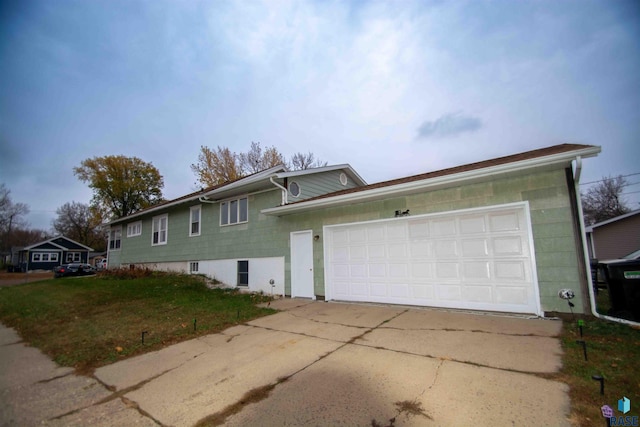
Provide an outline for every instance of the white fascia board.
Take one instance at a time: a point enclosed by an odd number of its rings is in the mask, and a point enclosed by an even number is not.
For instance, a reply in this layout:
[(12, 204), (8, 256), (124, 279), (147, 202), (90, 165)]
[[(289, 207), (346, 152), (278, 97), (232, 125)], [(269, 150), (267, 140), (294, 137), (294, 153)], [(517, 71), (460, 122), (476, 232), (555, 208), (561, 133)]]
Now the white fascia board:
[(583, 158), (596, 156), (601, 151), (601, 147), (589, 147), (589, 148), (514, 162), (442, 176), (366, 190), (313, 200), (300, 202), (294, 204), (264, 209), (260, 212), (267, 215), (280, 216), (304, 211), (316, 208), (322, 208), (369, 201), (390, 196), (399, 196), (421, 190), (446, 186), (466, 181), (510, 172), (523, 171), (527, 169), (569, 162), (579, 156)]
[[(65, 250), (75, 250), (62, 246), (52, 241), (61, 238), (86, 249), (86, 250), (93, 251), (93, 249), (87, 246), (73, 240), (65, 236), (59, 235), (49, 239), (24, 248), (21, 250), (31, 250), (36, 247), (45, 244), (50, 244), (59, 248), (64, 251)], [(41, 250), (45, 251), (48, 249), (43, 249)]]
[(141, 211), (122, 218), (117, 219), (103, 224), (104, 226), (119, 225), (132, 220), (136, 218), (179, 205), (196, 201), (203, 197), (212, 197), (219, 193), (239, 188), (263, 180), (268, 180), (269, 176), (273, 175), (279, 171), (284, 170), (284, 165), (279, 165), (247, 177), (241, 179), (232, 183), (215, 189), (208, 192), (200, 192), (188, 198), (178, 200), (164, 204)]
[(284, 165), (279, 165), (263, 171), (250, 176), (239, 180), (227, 185), (220, 187), (203, 194), (201, 194), (195, 198), (203, 197), (207, 197), (214, 196), (219, 193), (224, 192), (245, 186), (254, 183), (264, 180), (268, 180), (269, 177), (275, 174), (284, 169)]

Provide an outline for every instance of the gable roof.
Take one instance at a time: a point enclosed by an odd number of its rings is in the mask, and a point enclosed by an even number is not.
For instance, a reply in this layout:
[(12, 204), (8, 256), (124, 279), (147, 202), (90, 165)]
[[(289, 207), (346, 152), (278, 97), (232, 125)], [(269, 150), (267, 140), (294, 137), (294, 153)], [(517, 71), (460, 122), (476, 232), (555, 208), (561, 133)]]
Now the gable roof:
[(579, 157), (592, 157), (597, 155), (602, 149), (598, 146), (575, 144), (562, 144), (544, 148), (440, 170), (344, 190), (281, 206), (262, 210), (262, 214), (275, 215), (284, 215), (321, 207), (335, 206), (378, 199), (392, 195), (397, 196), (423, 190), (428, 188), (435, 189), (465, 181), (489, 177), (493, 175), (523, 170), (530, 168), (557, 164), (568, 163)]
[(640, 214), (640, 209), (634, 211), (632, 211), (622, 215), (603, 221), (600, 222), (587, 227), (585, 229), (586, 232), (592, 232), (594, 228), (596, 228), (622, 220)]
[(276, 178), (284, 178), (295, 177), (314, 174), (338, 170), (343, 170), (357, 185), (362, 186), (367, 185), (366, 181), (348, 164), (341, 164), (339, 165), (327, 166), (315, 168), (278, 173)]
[(238, 195), (240, 190), (245, 193), (261, 190), (267, 186), (277, 190), (276, 186), (270, 183), (270, 178), (283, 178), (295, 176), (307, 175), (336, 170), (343, 170), (359, 185), (366, 185), (366, 183), (349, 164), (342, 164), (341, 165), (313, 168), (297, 171), (287, 171), (285, 165), (279, 165), (241, 178), (204, 189), (153, 206), (142, 210), (128, 216), (116, 219), (106, 223), (112, 225), (131, 220), (131, 219), (172, 207), (183, 203), (187, 203), (199, 201), (214, 202)]
[[(60, 235), (48, 239), (23, 248), (20, 250), (32, 250), (42, 246), (44, 250), (45, 249), (52, 248), (57, 248), (63, 250), (82, 250), (93, 251), (93, 249), (89, 247), (64, 236)], [(67, 241), (71, 245), (65, 245), (61, 240)]]

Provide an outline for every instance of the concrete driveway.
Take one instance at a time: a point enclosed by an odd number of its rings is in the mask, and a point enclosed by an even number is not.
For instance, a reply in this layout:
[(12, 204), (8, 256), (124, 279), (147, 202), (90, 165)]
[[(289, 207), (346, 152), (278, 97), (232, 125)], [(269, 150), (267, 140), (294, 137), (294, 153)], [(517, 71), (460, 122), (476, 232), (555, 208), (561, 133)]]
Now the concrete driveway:
[(51, 366), (38, 375), (18, 372), (26, 367), (15, 355), (22, 350), (38, 351), (0, 338), (0, 399), (3, 407), (10, 409), (0, 416), (0, 425), (154, 425), (191, 426), (204, 420), (208, 425), (248, 426), (316, 425), (381, 426), (569, 425), (568, 386), (548, 378), (561, 367), (560, 322), (556, 321), (396, 307), (316, 302), (286, 299), (271, 304), (285, 311), (239, 326), (98, 369), (93, 378), (75, 376), (67, 369)]

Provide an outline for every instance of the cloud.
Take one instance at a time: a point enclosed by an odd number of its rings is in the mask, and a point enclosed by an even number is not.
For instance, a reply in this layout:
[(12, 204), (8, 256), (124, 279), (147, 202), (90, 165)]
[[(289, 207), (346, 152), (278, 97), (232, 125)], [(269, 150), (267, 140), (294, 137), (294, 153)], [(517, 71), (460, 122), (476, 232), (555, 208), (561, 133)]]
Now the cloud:
[(421, 139), (432, 138), (445, 138), (455, 136), (462, 133), (469, 132), (473, 132), (479, 130), (483, 125), (482, 121), (476, 117), (464, 115), (458, 112), (446, 114), (433, 121), (425, 121), (418, 129), (418, 133), (417, 138)]

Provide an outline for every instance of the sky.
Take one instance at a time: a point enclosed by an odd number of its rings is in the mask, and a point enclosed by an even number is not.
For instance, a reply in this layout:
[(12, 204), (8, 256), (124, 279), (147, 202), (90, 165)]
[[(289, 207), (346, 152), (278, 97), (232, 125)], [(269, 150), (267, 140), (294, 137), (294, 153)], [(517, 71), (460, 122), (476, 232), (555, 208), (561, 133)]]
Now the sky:
[(71, 201), (90, 203), (91, 189), (72, 173), (84, 159), (108, 155), (135, 156), (154, 165), (164, 177), (164, 198), (172, 199), (194, 191), (196, 179), (189, 165), (196, 162), (201, 146), (228, 147), (237, 153), (248, 150), (252, 141), (277, 148), (287, 157), (297, 152), (310, 152), (330, 164), (349, 163), (369, 184), (564, 143), (601, 145), (601, 155), (584, 161), (581, 182), (593, 182), (610, 175), (628, 175), (625, 195), (628, 206), (640, 209), (640, 2), (635, 0), (471, 1), (294, 1), (32, 0), (0, 0), (0, 182), (10, 188), (12, 200), (30, 205), (29, 226), (49, 230), (57, 208)]

